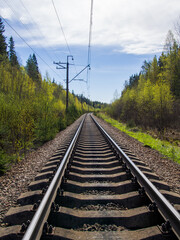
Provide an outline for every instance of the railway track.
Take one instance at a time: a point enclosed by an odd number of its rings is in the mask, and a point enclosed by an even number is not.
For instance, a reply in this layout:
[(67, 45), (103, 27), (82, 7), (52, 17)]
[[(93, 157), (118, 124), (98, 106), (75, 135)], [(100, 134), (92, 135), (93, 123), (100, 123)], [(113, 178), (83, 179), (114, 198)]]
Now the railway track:
[(0, 228), (0, 239), (21, 239), (25, 240), (30, 239), (41, 239), (46, 240), (53, 239), (166, 239), (180, 239), (180, 216), (178, 212), (180, 209), (180, 196), (169, 191), (169, 188), (166, 183), (160, 181), (156, 175), (142, 162), (135, 157), (128, 149), (121, 149), (93, 119), (88, 113), (80, 125), (70, 144), (59, 149), (36, 177), (29, 187), (30, 191), (21, 195), (18, 200), (19, 207), (11, 208), (6, 215), (4, 222), (8, 224), (6, 228)]

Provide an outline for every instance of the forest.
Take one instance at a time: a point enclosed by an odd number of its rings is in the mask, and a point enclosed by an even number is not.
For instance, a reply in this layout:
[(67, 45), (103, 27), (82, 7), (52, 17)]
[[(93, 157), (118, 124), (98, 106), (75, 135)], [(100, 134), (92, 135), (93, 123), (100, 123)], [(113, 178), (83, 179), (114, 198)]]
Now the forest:
[(125, 86), (120, 98), (115, 100), (107, 109), (107, 113), (113, 118), (127, 123), (130, 127), (139, 126), (144, 129), (153, 129), (157, 131), (162, 138), (167, 129), (171, 129), (180, 130), (180, 47), (178, 43), (175, 39), (173, 33), (169, 30), (163, 52), (158, 58), (155, 55), (152, 61), (144, 61), (140, 72), (131, 76), (128, 81), (125, 82)]
[(65, 104), (66, 92), (61, 85), (51, 81), (50, 77), (46, 73), (46, 77), (43, 79), (40, 73), (36, 56), (34, 53), (27, 58), (26, 66), (20, 66), (15, 49), (15, 44), (12, 36), (7, 44), (5, 35), (4, 37), (5, 28), (1, 18), (0, 20), (0, 173), (4, 172), (13, 162), (19, 161), (26, 154), (27, 150), (35, 146), (37, 146), (51, 139), (60, 131), (77, 119), (80, 115), (89, 110), (92, 111), (93, 107), (87, 105), (85, 101), (79, 101), (77, 97), (73, 94), (69, 93), (69, 107), (67, 113)]

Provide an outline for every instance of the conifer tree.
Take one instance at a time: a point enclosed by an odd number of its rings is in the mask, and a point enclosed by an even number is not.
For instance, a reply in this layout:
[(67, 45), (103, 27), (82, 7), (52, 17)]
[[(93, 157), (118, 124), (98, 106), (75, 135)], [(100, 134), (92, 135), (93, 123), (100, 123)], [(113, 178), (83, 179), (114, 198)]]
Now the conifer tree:
[(39, 73), (38, 65), (36, 55), (33, 53), (32, 59), (36, 68), (36, 71)]
[(38, 70), (38, 65), (37, 60), (35, 54), (31, 55), (30, 55), (27, 61), (26, 69), (29, 76), (30, 77), (38, 84), (40, 84), (41, 83), (39, 69)]
[(8, 51), (9, 56), (9, 60), (12, 66), (17, 67), (19, 67), (19, 65), (17, 57), (15, 50), (13, 37), (11, 36), (9, 40), (9, 53)]
[(6, 48), (7, 50), (6, 37), (3, 35), (4, 31), (5, 31), (3, 22), (1, 18), (0, 19), (0, 54), (3, 55), (7, 55), (7, 53)]

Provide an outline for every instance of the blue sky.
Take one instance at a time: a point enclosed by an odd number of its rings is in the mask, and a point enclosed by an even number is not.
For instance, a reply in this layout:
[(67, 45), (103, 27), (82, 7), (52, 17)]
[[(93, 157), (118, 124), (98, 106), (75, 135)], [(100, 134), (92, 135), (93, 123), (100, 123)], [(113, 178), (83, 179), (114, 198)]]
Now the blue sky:
[[(152, 60), (155, 54), (158, 56), (162, 52), (168, 30), (174, 31), (174, 26), (180, 19), (180, 1), (178, 0), (119, 0), (94, 0), (91, 55), (91, 67), (89, 83), (75, 81), (70, 83), (70, 91), (74, 90), (75, 94), (82, 94), (94, 101), (95, 100), (109, 103), (113, 100), (116, 89), (120, 95), (123, 89), (125, 80), (128, 80), (131, 75), (139, 72), (144, 60)], [(68, 55), (72, 54), (74, 58), (73, 65), (70, 66), (70, 78), (72, 78), (87, 65), (87, 60), (90, 8), (92, 0), (14, 0), (0, 0), (0, 14), (8, 23), (12, 27), (9, 27), (5, 22), (7, 41), (12, 34), (15, 41), (15, 49), (22, 64), (25, 65), (29, 55), (33, 53), (32, 49), (36, 52), (39, 66), (42, 75), (45, 76), (47, 70), (52, 80), (54, 77), (56, 82), (65, 85), (64, 81), (66, 74), (65, 70), (57, 70), (52, 61), (65, 62)], [(53, 1), (56, 8), (66, 39), (65, 39), (53, 6)], [(13, 27), (16, 31), (31, 47), (30, 49), (17, 34), (10, 28)], [(86, 80), (88, 72), (84, 71), (79, 77)], [(71, 52), (67, 47), (66, 40), (69, 46)]]

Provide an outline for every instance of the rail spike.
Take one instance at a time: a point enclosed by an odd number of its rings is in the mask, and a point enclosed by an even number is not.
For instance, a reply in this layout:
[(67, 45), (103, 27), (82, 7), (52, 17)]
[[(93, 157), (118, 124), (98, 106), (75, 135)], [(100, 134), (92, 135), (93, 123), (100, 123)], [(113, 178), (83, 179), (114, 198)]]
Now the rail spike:
[(21, 226), (20, 232), (23, 233), (26, 231), (27, 227), (27, 226), (24, 222)]
[(150, 203), (148, 207), (151, 212), (156, 212), (158, 209), (157, 204), (154, 202), (151, 203), (151, 205)]
[(169, 234), (171, 232), (172, 228), (169, 220), (168, 220), (164, 223), (162, 223), (161, 228), (162, 232), (165, 234)]
[(48, 232), (49, 225), (47, 221), (44, 223), (43, 230), (43, 234), (47, 234)]
[(27, 229), (30, 223), (30, 220), (27, 220), (27, 222), (22, 224), (21, 226), (20, 233), (24, 233)]
[(144, 187), (140, 187), (142, 188), (139, 188), (138, 192), (141, 197), (144, 197), (145, 195), (145, 191)]

